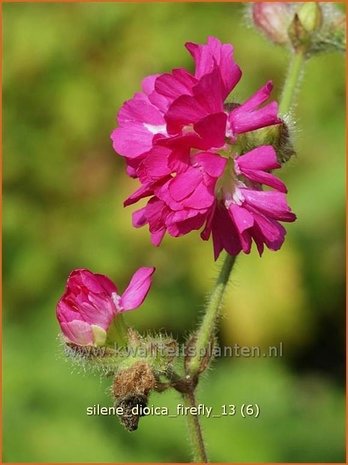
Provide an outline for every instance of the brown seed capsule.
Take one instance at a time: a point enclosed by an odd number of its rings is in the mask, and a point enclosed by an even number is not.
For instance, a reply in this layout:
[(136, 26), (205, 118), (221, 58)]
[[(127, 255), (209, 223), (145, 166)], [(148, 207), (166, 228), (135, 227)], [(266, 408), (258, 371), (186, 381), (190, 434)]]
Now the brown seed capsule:
[(118, 415), (120, 422), (127, 430), (131, 432), (137, 430), (139, 421), (141, 415), (136, 414), (135, 411), (142, 411), (147, 405), (147, 396), (141, 395), (131, 395), (121, 399), (116, 403), (115, 408), (122, 408), (122, 414)]
[(133, 366), (118, 373), (114, 379), (113, 392), (116, 402), (116, 407), (121, 407), (122, 413), (118, 415), (121, 423), (128, 431), (134, 431), (137, 429), (139, 420), (142, 415), (137, 413), (142, 411), (147, 404), (148, 394), (156, 387), (156, 380), (150, 366), (145, 362), (139, 362), (135, 362)]
[(131, 394), (135, 394), (146, 395), (155, 387), (156, 381), (151, 368), (146, 362), (139, 362), (135, 362), (133, 366), (118, 373), (115, 378), (113, 386), (113, 393), (116, 398), (125, 397)]

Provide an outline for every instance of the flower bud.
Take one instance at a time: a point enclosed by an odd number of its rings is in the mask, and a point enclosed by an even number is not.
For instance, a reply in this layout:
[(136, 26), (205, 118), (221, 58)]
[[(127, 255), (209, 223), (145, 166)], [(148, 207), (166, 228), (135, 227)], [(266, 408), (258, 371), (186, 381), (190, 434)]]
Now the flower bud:
[(345, 51), (346, 45), (346, 38), (345, 15), (334, 5), (329, 3), (311, 2), (306, 3), (299, 3), (296, 12), (288, 30), (289, 37), (294, 50), (305, 54), (306, 58), (319, 53), (338, 51)]
[(300, 19), (297, 13), (296, 13), (289, 27), (288, 32), (289, 37), (293, 48), (296, 52), (307, 52), (310, 46), (310, 42), (311, 34), (306, 30), (302, 24)]
[(126, 333), (120, 313), (134, 309), (141, 305), (145, 298), (151, 285), (151, 277), (154, 272), (154, 268), (140, 268), (133, 276), (127, 288), (123, 294), (119, 295), (115, 284), (106, 276), (93, 273), (86, 269), (78, 269), (73, 271), (68, 278), (66, 289), (64, 294), (58, 303), (56, 311), (58, 320), (66, 341), (82, 346), (101, 346), (115, 342), (123, 344), (127, 341)]
[(239, 135), (237, 146), (241, 155), (261, 146), (270, 145), (275, 149), (278, 162), (282, 164), (288, 161), (292, 156), (296, 155), (292, 140), (291, 125), (286, 124), (284, 120), (280, 120), (279, 124), (275, 124)]
[(319, 29), (321, 25), (323, 20), (321, 8), (317, 2), (310, 2), (306, 3), (302, 3), (297, 13), (300, 21), (303, 27), (308, 33), (312, 33)]
[(280, 44), (286, 44), (288, 41), (288, 35), (287, 31), (292, 17), (293, 16), (291, 4), (284, 2), (258, 2), (252, 4), (252, 16), (253, 22), (257, 28), (263, 32), (269, 40), (270, 39), (273, 43)]

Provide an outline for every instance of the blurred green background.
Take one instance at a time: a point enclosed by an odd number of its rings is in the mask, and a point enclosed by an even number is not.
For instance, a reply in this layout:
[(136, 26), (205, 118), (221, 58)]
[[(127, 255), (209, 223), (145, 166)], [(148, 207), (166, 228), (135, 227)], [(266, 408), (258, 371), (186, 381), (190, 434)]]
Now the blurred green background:
[[(140, 310), (127, 315), (127, 320), (139, 330), (166, 329), (181, 340), (197, 325), (205, 297), (219, 268), (213, 262), (212, 243), (202, 243), (197, 233), (180, 239), (166, 238), (161, 248), (151, 247), (147, 229), (136, 230), (131, 227), (131, 208), (123, 209), (122, 202), (137, 186), (126, 176), (122, 159), (114, 154), (109, 140), (118, 107), (138, 89), (143, 76), (180, 67), (192, 68), (192, 61), (183, 46), (186, 41), (204, 42), (209, 34), (235, 45), (235, 57), (245, 74), (234, 95), (236, 100), (246, 97), (271, 78), (278, 98), (288, 60), (287, 52), (268, 43), (246, 24), (243, 4), (153, 3), (29, 4), (3, 4), (3, 107), (4, 198), (3, 217), (4, 261), (4, 462), (65, 462), (190, 461), (190, 452), (184, 418), (149, 417), (141, 420), (138, 432), (126, 433), (114, 417), (86, 417), (86, 407), (94, 404), (113, 405), (107, 391), (111, 382), (72, 368), (64, 359), (57, 337), (59, 330), (55, 317), (55, 306), (71, 269), (81, 266), (111, 276), (123, 289), (137, 266), (155, 265), (158, 269), (149, 298)], [(279, 253), (266, 252), (261, 260), (256, 253), (238, 259), (231, 288), (225, 304), (220, 333), (220, 344), (284, 345), (284, 357), (271, 359), (231, 358), (217, 360), (198, 388), (198, 400), (216, 408), (223, 404), (259, 403), (262, 412), (258, 419), (244, 419), (240, 416), (201, 420), (211, 461), (327, 462), (344, 461), (344, 181), (345, 73), (343, 56), (327, 55), (314, 58), (308, 65), (298, 97), (297, 122), (294, 131), (298, 157), (287, 164), (281, 175), (289, 186), (289, 202), (299, 219), (288, 227), (287, 241)], [(181, 400), (176, 393), (153, 394), (149, 404), (174, 406)]]

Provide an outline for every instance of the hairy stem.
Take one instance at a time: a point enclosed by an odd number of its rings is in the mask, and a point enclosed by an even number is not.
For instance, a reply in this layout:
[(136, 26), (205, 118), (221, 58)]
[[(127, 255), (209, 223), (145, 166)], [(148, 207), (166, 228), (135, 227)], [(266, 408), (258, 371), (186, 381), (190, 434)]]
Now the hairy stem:
[[(199, 419), (197, 415), (193, 415), (190, 413), (186, 416), (187, 420), (188, 431), (190, 436), (193, 454), (193, 462), (208, 463), (208, 461), (203, 438), (200, 424)], [(190, 408), (192, 407), (196, 407), (196, 402), (194, 392), (194, 388), (188, 392), (182, 394), (185, 406)]]
[(216, 325), (220, 312), (221, 305), (223, 297), (236, 257), (227, 254), (212, 292), (208, 301), (203, 319), (200, 327), (197, 333), (194, 353), (188, 364), (187, 373), (193, 377), (199, 373), (202, 357), (206, 349), (208, 349), (211, 339), (214, 336)]
[(290, 62), (288, 70), (284, 84), (279, 106), (279, 112), (281, 116), (289, 112), (293, 103), (296, 93), (303, 69), (305, 62), (305, 57), (303, 51), (299, 50), (294, 53)]

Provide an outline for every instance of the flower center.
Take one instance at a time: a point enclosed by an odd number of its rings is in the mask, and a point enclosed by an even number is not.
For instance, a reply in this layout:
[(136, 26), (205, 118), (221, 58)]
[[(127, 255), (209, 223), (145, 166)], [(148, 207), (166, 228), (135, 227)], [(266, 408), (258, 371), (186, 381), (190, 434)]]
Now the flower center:
[(121, 296), (120, 296), (115, 292), (114, 291), (111, 295), (113, 301), (117, 310), (119, 311), (123, 310), (123, 306), (121, 304)]
[(227, 161), (226, 166), (223, 173), (217, 181), (215, 188), (215, 194), (216, 198), (220, 201), (224, 201), (226, 199), (232, 198), (234, 194), (236, 188), (239, 182), (235, 169), (234, 164), (234, 159), (230, 156)]

